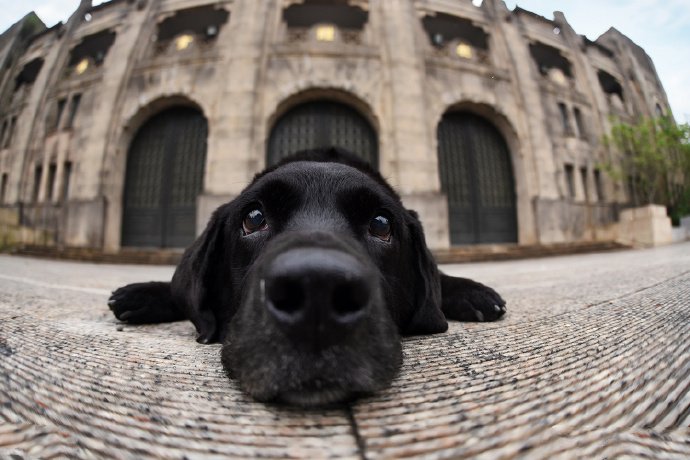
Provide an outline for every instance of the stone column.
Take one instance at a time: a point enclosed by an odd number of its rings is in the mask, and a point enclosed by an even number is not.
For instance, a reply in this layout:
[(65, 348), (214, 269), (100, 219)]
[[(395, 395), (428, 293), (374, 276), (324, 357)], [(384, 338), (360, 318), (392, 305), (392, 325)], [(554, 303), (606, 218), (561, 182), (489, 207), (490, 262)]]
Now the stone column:
[(240, 1), (234, 3), (229, 24), (224, 33), (233, 37), (223, 45), (227, 48), (223, 54), (229, 58), (219, 64), (218, 73), (224, 75), (217, 101), (217, 107), (212, 108), (210, 119), (210, 129), (213, 133), (209, 140), (204, 192), (199, 200), (197, 218), (198, 232), (202, 231), (215, 208), (239, 194), (253, 176), (263, 166), (263, 142), (257, 138), (258, 124), (266, 122), (257, 118), (260, 94), (259, 89), (260, 76), (264, 66), (265, 46), (270, 37), (279, 7), (274, 0)]
[(427, 244), (433, 248), (445, 248), (449, 246), (447, 199), (441, 194), (437, 155), (433, 148), (432, 135), (428, 128), (427, 98), (425, 92), (425, 63), (418, 29), (419, 21), (414, 4), (407, 0), (386, 0), (379, 3), (381, 14), (382, 47), (381, 52), (385, 79), (384, 90), (389, 93), (384, 99), (389, 102), (383, 115), (389, 119), (386, 125), (391, 127), (393, 141), (389, 143), (389, 151), (381, 152), (382, 170), (391, 172), (389, 179), (403, 197), (405, 204), (418, 212), (425, 229)]

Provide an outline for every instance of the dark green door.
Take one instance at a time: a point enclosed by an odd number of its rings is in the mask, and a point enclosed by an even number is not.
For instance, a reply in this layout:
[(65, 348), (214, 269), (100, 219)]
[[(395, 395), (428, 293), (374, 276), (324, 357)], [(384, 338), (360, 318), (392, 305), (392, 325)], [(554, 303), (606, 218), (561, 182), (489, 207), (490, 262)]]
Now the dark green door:
[(274, 165), (284, 157), (301, 150), (333, 146), (343, 148), (357, 154), (375, 168), (378, 169), (378, 145), (376, 133), (367, 120), (355, 110), (346, 105), (332, 101), (315, 101), (302, 104), (294, 108), (279, 118), (272, 130), (267, 147), (267, 165)]
[(517, 242), (517, 225), (514, 180), (509, 150), (503, 137), (496, 127), (482, 117), (466, 112), (446, 113), (438, 127), (438, 146), (439, 166), (442, 190), (448, 198), (451, 245), (481, 244)]
[(207, 141), (207, 121), (199, 111), (191, 108), (178, 107), (159, 113), (144, 124), (133, 139), (128, 153), (123, 210), (122, 246), (167, 248), (172, 247), (186, 247), (194, 240), (196, 232), (196, 200), (202, 190)]

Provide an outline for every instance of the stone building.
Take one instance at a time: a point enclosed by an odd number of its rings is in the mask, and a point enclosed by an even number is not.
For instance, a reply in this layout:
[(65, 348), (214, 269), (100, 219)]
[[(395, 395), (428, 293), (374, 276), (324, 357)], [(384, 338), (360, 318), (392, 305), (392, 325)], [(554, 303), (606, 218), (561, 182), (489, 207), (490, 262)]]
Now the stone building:
[(510, 10), (499, 0), (175, 0), (115, 0), (95, 6), (84, 0), (66, 23), (47, 28), (31, 13), (0, 36), (0, 199), (5, 211), (16, 212), (21, 226), (45, 230), (50, 243), (116, 252), (125, 247), (153, 248), (186, 246), (203, 228), (214, 207), (236, 196), (256, 172), (294, 150), (323, 145), (339, 145), (358, 152), (383, 174), (422, 217), (431, 247), (488, 243), (540, 244), (610, 239), (619, 208), (627, 203), (626, 188), (610, 180), (598, 166), (612, 155), (601, 142), (613, 116), (627, 120), (669, 111), (668, 102), (651, 60), (642, 49), (613, 28), (593, 42), (575, 32), (560, 11), (551, 20), (522, 9)]

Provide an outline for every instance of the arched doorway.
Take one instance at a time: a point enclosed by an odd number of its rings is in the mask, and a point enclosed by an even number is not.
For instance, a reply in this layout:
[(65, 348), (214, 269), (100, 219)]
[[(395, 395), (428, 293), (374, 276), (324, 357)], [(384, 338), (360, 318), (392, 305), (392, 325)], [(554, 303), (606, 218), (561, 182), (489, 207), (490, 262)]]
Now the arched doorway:
[(362, 115), (352, 108), (344, 104), (328, 100), (320, 100), (303, 103), (293, 108), (279, 118), (272, 129), (267, 146), (266, 165), (274, 165), (283, 158), (298, 151), (308, 149), (334, 146), (343, 148), (359, 155), (377, 170), (378, 166), (378, 145), (377, 136), (372, 126)]
[(514, 178), (510, 155), (505, 139), (495, 126), (484, 118), (469, 112), (449, 112), (444, 115), (438, 126), (438, 151), (441, 186), (448, 199), (450, 235), (451, 245), (501, 243), (517, 242), (517, 222)]
[(122, 223), (122, 246), (167, 248), (167, 247), (187, 247), (196, 237), (196, 200), (202, 190), (207, 143), (207, 121), (200, 111), (187, 107), (174, 107), (159, 113), (147, 121), (137, 132), (130, 145), (127, 160)]

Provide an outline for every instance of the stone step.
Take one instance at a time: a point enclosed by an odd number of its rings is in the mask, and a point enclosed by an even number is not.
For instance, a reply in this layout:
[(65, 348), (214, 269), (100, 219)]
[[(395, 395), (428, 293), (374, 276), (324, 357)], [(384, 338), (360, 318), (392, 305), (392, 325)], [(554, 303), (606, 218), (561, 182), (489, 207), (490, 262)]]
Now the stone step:
[[(459, 246), (448, 249), (433, 251), (436, 261), (443, 264), (535, 258), (562, 255), (609, 251), (625, 249), (629, 247), (613, 242), (578, 242), (541, 245), (487, 245)], [(176, 265), (182, 257), (183, 249), (124, 249), (117, 253), (105, 253), (97, 249), (79, 248), (61, 248), (42, 246), (28, 245), (13, 250), (14, 254), (36, 257), (104, 263), (135, 264), (166, 265)]]
[(116, 253), (106, 253), (98, 249), (86, 248), (63, 248), (27, 245), (16, 249), (12, 252), (14, 254), (35, 257), (101, 263), (149, 265), (176, 265), (180, 260), (183, 253), (183, 249), (124, 249)]
[(500, 244), (464, 246), (458, 246), (447, 249), (432, 251), (438, 263), (442, 264), (523, 259), (575, 254), (590, 253), (628, 249), (631, 247), (612, 241), (602, 242), (576, 242), (539, 245), (519, 245), (515, 244), (509, 245)]

